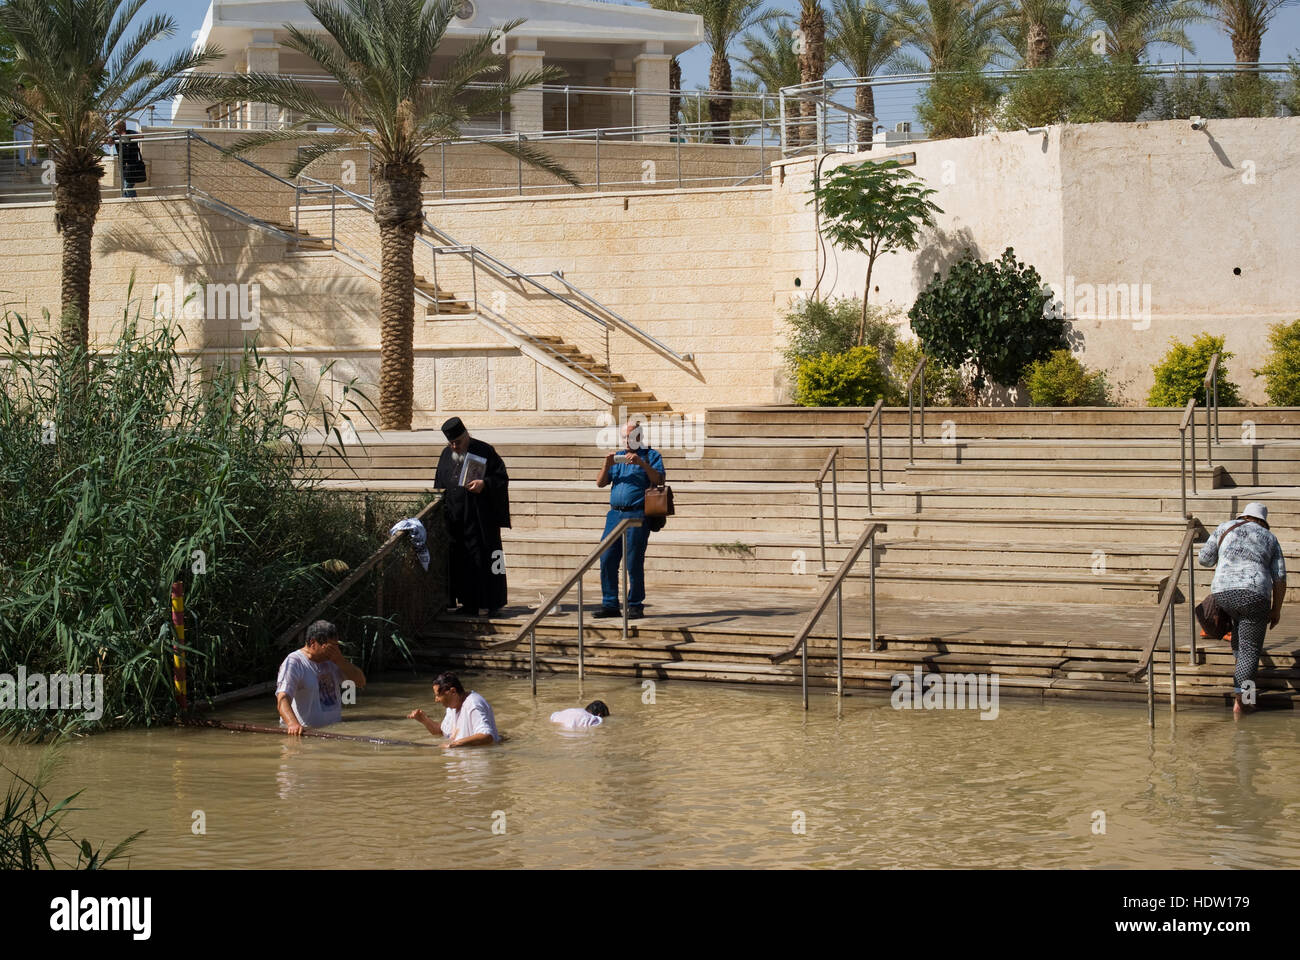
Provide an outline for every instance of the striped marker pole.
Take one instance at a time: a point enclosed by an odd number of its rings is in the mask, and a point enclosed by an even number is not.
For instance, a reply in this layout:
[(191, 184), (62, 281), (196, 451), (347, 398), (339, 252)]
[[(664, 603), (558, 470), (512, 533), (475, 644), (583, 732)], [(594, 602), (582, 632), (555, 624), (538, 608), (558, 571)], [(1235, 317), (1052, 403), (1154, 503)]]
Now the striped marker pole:
[(186, 667), (184, 654), (180, 646), (185, 640), (184, 613), (184, 582), (177, 581), (171, 585), (171, 613), (174, 639), (173, 648), (173, 680), (174, 692), (178, 706), (182, 712), (187, 711)]

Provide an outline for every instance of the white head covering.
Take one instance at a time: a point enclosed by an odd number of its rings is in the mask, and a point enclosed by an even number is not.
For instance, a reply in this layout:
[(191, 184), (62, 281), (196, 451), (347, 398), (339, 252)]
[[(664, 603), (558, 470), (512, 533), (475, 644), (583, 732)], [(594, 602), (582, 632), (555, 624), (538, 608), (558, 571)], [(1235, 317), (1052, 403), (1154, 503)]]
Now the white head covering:
[(1267, 524), (1268, 509), (1266, 505), (1260, 502), (1253, 502), (1248, 504), (1239, 516), (1241, 518), (1249, 517), (1257, 519)]

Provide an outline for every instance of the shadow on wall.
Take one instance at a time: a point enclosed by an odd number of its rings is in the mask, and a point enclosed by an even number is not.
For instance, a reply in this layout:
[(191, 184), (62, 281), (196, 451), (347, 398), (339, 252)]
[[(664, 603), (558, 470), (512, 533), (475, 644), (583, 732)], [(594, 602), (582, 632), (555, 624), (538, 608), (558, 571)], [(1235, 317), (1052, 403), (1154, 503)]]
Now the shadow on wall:
[(918, 250), (913, 269), (913, 276), (918, 292), (923, 291), (933, 279), (936, 273), (942, 275), (968, 251), (979, 257), (980, 252), (970, 227), (963, 227), (954, 231), (934, 230), (928, 236), (928, 241)]
[(365, 345), (358, 338), (377, 328), (377, 295), (364, 293), (357, 283), (338, 277), (310, 277), (310, 294), (303, 289), (306, 278), (282, 263), (285, 241), (253, 229), (231, 230), (232, 222), (211, 211), (168, 203), (139, 204), (136, 211), (143, 225), (113, 224), (97, 239), (98, 256), (125, 255), (152, 261), (161, 268), (147, 271), (151, 277), (164, 276), (164, 280), (138, 284), (134, 292), (141, 317), (158, 316), (179, 321), (185, 333), (185, 348), (200, 351), (200, 363), (209, 367), (224, 353), (240, 353), (246, 341), (262, 349), (279, 348), (266, 359), (282, 372), (291, 371), (299, 382), (305, 404), (315, 409), (323, 403), (337, 414), (340, 405), (337, 389), (320, 374), (320, 365), (303, 356), (290, 360), (277, 350), (293, 348), (295, 334), (302, 334), (300, 318), (311, 314), (313, 305), (296, 299), (305, 296), (346, 317), (347, 322), (331, 325), (329, 344), (333, 356), (349, 354)]

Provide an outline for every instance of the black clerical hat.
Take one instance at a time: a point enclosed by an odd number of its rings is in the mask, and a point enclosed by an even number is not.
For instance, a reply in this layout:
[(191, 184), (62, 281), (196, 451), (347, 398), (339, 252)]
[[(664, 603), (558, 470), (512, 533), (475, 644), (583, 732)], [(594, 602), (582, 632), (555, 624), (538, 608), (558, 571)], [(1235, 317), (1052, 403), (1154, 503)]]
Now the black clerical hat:
[(444, 422), (441, 428), (447, 440), (450, 442), (454, 441), (466, 432), (466, 428), (459, 417), (452, 417)]

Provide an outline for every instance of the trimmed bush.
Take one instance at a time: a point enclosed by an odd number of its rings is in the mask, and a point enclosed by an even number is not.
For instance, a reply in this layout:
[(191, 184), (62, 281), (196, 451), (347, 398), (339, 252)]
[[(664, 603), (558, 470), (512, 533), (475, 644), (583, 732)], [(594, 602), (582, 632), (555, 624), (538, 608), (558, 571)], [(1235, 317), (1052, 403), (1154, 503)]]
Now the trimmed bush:
[(1148, 397), (1148, 405), (1182, 407), (1194, 395), (1199, 405), (1206, 404), (1204, 381), (1212, 357), (1217, 351), (1221, 354), (1218, 369), (1218, 399), (1222, 406), (1240, 406), (1239, 390), (1228, 374), (1227, 361), (1235, 355), (1223, 350), (1225, 338), (1202, 333), (1189, 345), (1171, 337), (1171, 348), (1154, 369), (1155, 381)]
[(880, 398), (890, 394), (892, 383), (883, 370), (879, 352), (875, 347), (861, 346), (839, 353), (827, 353), (800, 361), (797, 372), (795, 402), (810, 407), (871, 406)]
[(1035, 406), (1104, 406), (1109, 404), (1109, 388), (1104, 372), (1089, 370), (1067, 349), (1055, 350), (1048, 358), (1031, 363), (1025, 377), (1031, 402)]
[(972, 384), (978, 394), (989, 380), (1008, 387), (1017, 385), (1023, 370), (1033, 361), (1046, 358), (1053, 350), (1066, 348), (1065, 319), (1046, 308), (1052, 298), (1037, 270), (1017, 260), (1010, 246), (997, 261), (979, 261), (969, 252), (941, 278), (937, 273), (909, 311), (913, 332), (925, 343), (930, 356), (951, 368), (970, 364), (974, 371)]
[[(842, 297), (824, 301), (810, 298), (794, 302), (784, 318), (792, 330), (784, 356), (789, 365), (796, 369), (801, 361), (829, 353), (833, 354), (845, 352), (854, 346), (862, 310), (862, 300), (857, 297)], [(895, 347), (898, 326), (902, 319), (902, 311), (897, 307), (868, 305), (864, 345), (877, 348), (883, 362), (888, 364)]]
[(1300, 319), (1288, 324), (1277, 324), (1270, 327), (1269, 340), (1271, 349), (1262, 368), (1252, 371), (1256, 377), (1265, 377), (1265, 390), (1271, 404), (1279, 406), (1300, 406)]

